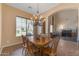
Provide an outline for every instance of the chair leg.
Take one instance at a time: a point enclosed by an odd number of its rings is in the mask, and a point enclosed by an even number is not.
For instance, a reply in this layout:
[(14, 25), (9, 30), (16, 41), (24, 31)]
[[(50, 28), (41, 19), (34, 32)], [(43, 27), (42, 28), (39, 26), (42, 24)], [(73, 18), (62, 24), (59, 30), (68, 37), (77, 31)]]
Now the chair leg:
[(27, 54), (27, 50), (25, 48), (25, 56), (29, 55)]
[(23, 47), (22, 51), (22, 55), (23, 53), (26, 57), (27, 54), (26, 52), (27, 52), (25, 47)]
[(24, 54), (24, 50), (25, 50), (23, 46), (22, 53), (23, 54)]

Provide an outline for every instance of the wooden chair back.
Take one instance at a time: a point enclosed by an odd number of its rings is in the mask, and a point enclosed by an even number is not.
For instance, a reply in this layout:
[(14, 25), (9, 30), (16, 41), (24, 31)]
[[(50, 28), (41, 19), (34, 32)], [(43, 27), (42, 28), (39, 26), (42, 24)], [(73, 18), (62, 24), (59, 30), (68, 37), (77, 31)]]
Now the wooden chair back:
[(22, 35), (23, 46), (29, 45), (28, 44), (28, 38), (27, 37)]
[(58, 43), (59, 43), (59, 39), (54, 39), (53, 42), (53, 48), (55, 52), (57, 51)]

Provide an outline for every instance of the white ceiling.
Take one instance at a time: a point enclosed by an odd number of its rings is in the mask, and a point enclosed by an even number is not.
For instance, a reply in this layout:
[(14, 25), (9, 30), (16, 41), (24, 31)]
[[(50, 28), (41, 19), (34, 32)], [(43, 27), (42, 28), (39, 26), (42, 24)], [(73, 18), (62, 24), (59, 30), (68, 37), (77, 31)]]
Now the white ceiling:
[(54, 3), (9, 3), (6, 5), (12, 6), (16, 8), (20, 9), (26, 12), (28, 12), (34, 14), (38, 14), (36, 13), (37, 9), (37, 5), (39, 5), (39, 14), (47, 11), (52, 8), (56, 7), (56, 6), (60, 4)]

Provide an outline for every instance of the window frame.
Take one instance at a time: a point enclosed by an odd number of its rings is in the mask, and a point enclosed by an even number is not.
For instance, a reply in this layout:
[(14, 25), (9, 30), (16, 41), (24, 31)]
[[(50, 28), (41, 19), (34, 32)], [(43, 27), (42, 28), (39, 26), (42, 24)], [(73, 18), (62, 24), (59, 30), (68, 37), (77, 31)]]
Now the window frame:
[[(16, 18), (19, 17), (19, 18), (23, 18), (27, 20), (28, 18), (22, 17), (22, 16), (16, 16)], [(16, 26), (15, 25), (16, 29), (15, 30), (17, 29), (17, 23), (16, 23)], [(16, 37), (21, 37), (21, 36), (18, 36), (16, 35)], [(17, 19), (16, 19), (17, 20)], [(27, 22), (26, 22), (27, 23)], [(22, 34), (21, 34), (22, 35)]]
[[(30, 35), (34, 35), (34, 25), (33, 25), (33, 34)], [(33, 20), (30, 19), (27, 19), (27, 21), (30, 20), (33, 21)], [(26, 26), (27, 26), (27, 22), (26, 22)], [(28, 32), (26, 31), (26, 33)], [(27, 34), (26, 34), (28, 36)], [(27, 27), (26, 27), (27, 28)], [(27, 29), (26, 29), (27, 30)]]
[[(16, 16), (17, 19), (17, 17), (26, 19), (26, 29), (27, 27), (27, 20), (31, 20), (32, 19), (21, 16)], [(26, 36), (27, 34), (27, 28), (26, 30)], [(18, 37), (22, 37), (20, 36), (15, 36)], [(33, 27), (33, 31), (34, 33), (34, 29)], [(17, 29), (16, 25), (15, 26)], [(16, 32), (16, 29), (15, 30)]]

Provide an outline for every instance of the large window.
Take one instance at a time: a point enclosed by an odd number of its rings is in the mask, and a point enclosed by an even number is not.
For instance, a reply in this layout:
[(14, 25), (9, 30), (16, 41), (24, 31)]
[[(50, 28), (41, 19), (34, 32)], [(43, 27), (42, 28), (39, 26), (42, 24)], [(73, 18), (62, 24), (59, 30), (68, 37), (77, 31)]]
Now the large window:
[(38, 25), (38, 34), (42, 34), (42, 26)]
[(21, 17), (16, 17), (16, 36), (26, 35), (26, 19)]
[(50, 33), (53, 33), (53, 25), (50, 25)]
[(27, 35), (33, 35), (33, 21), (31, 20), (27, 20)]
[(21, 17), (16, 17), (16, 37), (23, 35), (33, 35), (33, 21), (32, 20)]

